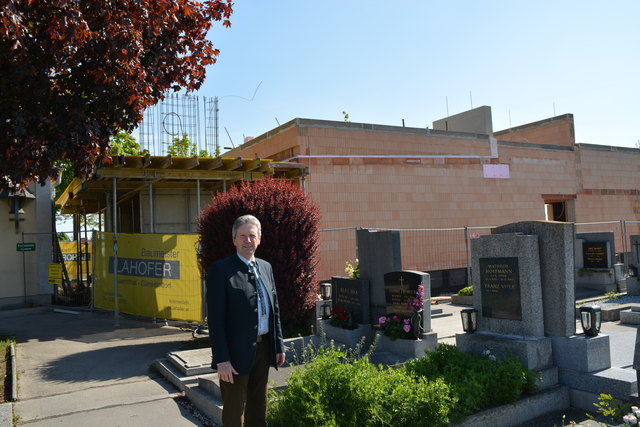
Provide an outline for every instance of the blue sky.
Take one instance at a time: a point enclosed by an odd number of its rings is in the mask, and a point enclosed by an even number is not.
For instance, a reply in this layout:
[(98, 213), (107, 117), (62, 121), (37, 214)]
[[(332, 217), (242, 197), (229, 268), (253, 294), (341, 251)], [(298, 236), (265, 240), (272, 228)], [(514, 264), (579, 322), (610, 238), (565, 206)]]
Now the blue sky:
[[(483, 105), (492, 106), (495, 131), (566, 113), (574, 113), (577, 142), (632, 147), (640, 140), (640, 1), (506, 1), (458, 1), (300, 0), (237, 0), (230, 30), (216, 25), (209, 35), (221, 52), (217, 63), (209, 68), (206, 81), (197, 95), (220, 98), (220, 142), (229, 146), (225, 126), (237, 145), (245, 136), (257, 136), (283, 123), (296, 117), (333, 120), (343, 120), (342, 111), (347, 111), (352, 122), (401, 125), (403, 118), (407, 126), (426, 127), (449, 113), (454, 114)], [(228, 95), (250, 98), (259, 82), (263, 82), (252, 102)]]

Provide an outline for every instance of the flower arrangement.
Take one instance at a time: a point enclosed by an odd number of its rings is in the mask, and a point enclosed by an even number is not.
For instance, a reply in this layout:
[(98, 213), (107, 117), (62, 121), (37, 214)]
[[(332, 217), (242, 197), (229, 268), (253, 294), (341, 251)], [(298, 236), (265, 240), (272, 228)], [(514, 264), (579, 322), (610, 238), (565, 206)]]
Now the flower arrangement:
[(379, 317), (379, 326), (384, 330), (385, 335), (389, 337), (391, 340), (395, 340), (399, 338), (408, 339), (414, 339), (416, 334), (413, 334), (413, 327), (411, 324), (411, 317), (397, 314), (389, 314), (389, 315)]
[(349, 261), (346, 262), (346, 266), (345, 271), (348, 275), (348, 277), (352, 279), (356, 279), (360, 278), (359, 263), (359, 259), (358, 261), (357, 257), (352, 265)]
[(352, 318), (347, 310), (343, 305), (334, 309), (330, 313), (330, 321), (329, 323), (333, 326), (348, 329), (350, 329), (352, 325)]

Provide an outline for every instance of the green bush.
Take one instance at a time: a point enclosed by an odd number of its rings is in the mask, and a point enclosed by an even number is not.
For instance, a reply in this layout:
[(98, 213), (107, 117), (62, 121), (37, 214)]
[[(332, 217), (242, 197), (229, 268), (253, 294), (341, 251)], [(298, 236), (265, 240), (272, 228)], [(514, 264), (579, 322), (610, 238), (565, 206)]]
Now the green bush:
[(489, 354), (483, 356), (459, 351), (456, 346), (441, 344), (436, 351), (427, 353), (425, 357), (409, 361), (404, 366), (405, 370), (416, 377), (423, 377), (433, 379), (441, 379), (450, 386), (454, 394), (459, 400), (455, 409), (456, 418), (460, 418), (487, 407), (513, 402), (519, 399), (522, 394), (528, 394), (535, 391), (538, 372), (531, 370), (526, 370), (515, 356), (498, 359)]
[(368, 357), (351, 358), (343, 351), (330, 347), (324, 347), (319, 350), (315, 358), (293, 372), (284, 391), (271, 392), (268, 417), (270, 426), (410, 426), (419, 425), (442, 426), (449, 424), (449, 415), (456, 401), (447, 385), (442, 379), (431, 380), (410, 375), (403, 369), (385, 369), (369, 362)]
[(463, 288), (458, 291), (458, 295), (465, 296), (472, 296), (473, 294), (473, 288), (472, 286), (468, 286)]

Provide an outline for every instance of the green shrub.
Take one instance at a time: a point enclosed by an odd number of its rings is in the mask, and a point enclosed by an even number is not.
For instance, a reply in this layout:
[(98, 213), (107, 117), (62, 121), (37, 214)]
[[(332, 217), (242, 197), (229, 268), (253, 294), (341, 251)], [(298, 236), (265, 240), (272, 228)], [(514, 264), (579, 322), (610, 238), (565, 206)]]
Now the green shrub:
[(465, 296), (472, 296), (473, 294), (473, 288), (472, 286), (468, 286), (463, 288), (458, 291), (458, 295)]
[(419, 425), (442, 426), (449, 424), (449, 416), (456, 401), (446, 383), (440, 379), (418, 378), (401, 369), (385, 369), (370, 363), (368, 357), (352, 358), (343, 351), (330, 347), (325, 347), (318, 350), (315, 358), (293, 372), (284, 391), (270, 393), (269, 424), (277, 426), (409, 426)]
[(405, 370), (416, 377), (423, 377), (433, 379), (441, 379), (450, 386), (454, 394), (459, 400), (455, 411), (456, 419), (490, 406), (498, 405), (513, 402), (519, 399), (522, 394), (528, 394), (535, 391), (538, 373), (524, 368), (518, 359), (514, 357), (506, 357), (498, 360), (490, 354), (483, 356), (459, 351), (456, 346), (442, 344), (433, 352), (429, 352), (425, 357), (409, 361), (404, 366)]

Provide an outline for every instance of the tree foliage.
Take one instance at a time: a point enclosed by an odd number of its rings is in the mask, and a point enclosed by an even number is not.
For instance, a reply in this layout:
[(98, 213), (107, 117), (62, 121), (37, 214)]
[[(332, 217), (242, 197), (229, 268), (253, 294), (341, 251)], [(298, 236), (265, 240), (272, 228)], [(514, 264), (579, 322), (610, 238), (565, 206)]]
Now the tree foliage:
[(279, 298), (283, 328), (290, 331), (301, 328), (305, 317), (314, 306), (317, 292), (316, 279), (319, 213), (319, 208), (299, 187), (290, 182), (266, 178), (255, 182), (244, 182), (238, 187), (234, 187), (227, 192), (218, 193), (214, 196), (210, 206), (204, 210), (199, 218), (200, 247), (199, 260), (203, 276), (212, 262), (229, 256), (235, 253), (231, 233), (232, 225), (236, 218), (242, 215), (251, 214), (255, 216), (261, 221), (262, 229), (261, 243), (255, 255), (272, 263)]
[(187, 133), (184, 133), (181, 138), (177, 137), (173, 137), (172, 143), (167, 148), (168, 153), (173, 156), (188, 157), (197, 155), (198, 153), (196, 144), (191, 142), (189, 137)]
[(60, 170), (54, 166), (56, 161), (71, 161), (77, 174), (91, 175), (100, 163), (108, 161), (109, 138), (119, 130), (131, 131), (141, 119), (144, 109), (162, 99), (167, 90), (184, 88), (189, 91), (199, 88), (205, 77), (205, 67), (214, 63), (219, 52), (205, 36), (216, 20), (228, 27), (232, 8), (231, 0), (206, 0), (199, 2), (188, 0), (82, 0), (70, 1), (48, 0), (0, 0), (0, 157), (0, 187), (16, 189), (33, 180), (45, 181), (48, 176), (57, 177)]
[(141, 153), (140, 144), (136, 140), (129, 132), (120, 131), (113, 135), (110, 142), (110, 155), (136, 155)]

